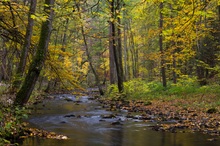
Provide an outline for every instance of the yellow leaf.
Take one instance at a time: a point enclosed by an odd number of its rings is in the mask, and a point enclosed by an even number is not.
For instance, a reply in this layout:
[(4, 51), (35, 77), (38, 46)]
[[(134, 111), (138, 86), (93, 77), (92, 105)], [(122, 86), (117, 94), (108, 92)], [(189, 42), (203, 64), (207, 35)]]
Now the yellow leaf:
[(35, 20), (37, 17), (36, 16), (32, 14), (30, 17)]
[(110, 20), (110, 22), (114, 22), (114, 18), (110, 18), (109, 22)]

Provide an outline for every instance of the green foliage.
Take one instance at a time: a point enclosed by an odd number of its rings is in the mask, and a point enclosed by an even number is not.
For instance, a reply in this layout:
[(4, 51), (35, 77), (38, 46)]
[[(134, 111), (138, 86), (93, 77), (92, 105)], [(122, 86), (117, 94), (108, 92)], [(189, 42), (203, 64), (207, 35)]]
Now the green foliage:
[[(145, 80), (139, 79), (135, 79), (127, 82), (124, 82), (124, 93), (126, 97), (126, 98), (131, 99), (140, 99), (153, 97), (158, 93), (163, 92), (161, 91), (165, 90), (161, 83), (159, 82), (146, 82)], [(107, 96), (111, 97), (109, 98), (114, 98), (118, 96), (117, 93), (118, 93), (117, 86), (118, 85), (111, 85), (108, 87), (107, 94), (108, 92)]]
[(203, 94), (207, 93), (220, 94), (219, 85), (217, 84), (213, 85), (207, 86), (203, 86), (198, 89), (197, 90), (198, 93), (202, 93)]
[(118, 89), (116, 84), (111, 84), (113, 85), (109, 85), (107, 90), (107, 94), (109, 97), (113, 97), (118, 93)]
[[(170, 81), (165, 89), (162, 84), (162, 83), (157, 81), (149, 82), (146, 81), (141, 79), (135, 79), (124, 83), (124, 95), (125, 93), (127, 99), (145, 99), (149, 100), (150, 99), (163, 98), (172, 97), (179, 98), (177, 97), (185, 98), (187, 94), (188, 95), (195, 94), (220, 94), (219, 85), (199, 86), (199, 84), (196, 78), (194, 77), (193, 77), (184, 76), (180, 77), (176, 85), (172, 83)], [(110, 85), (108, 88), (107, 96), (111, 98), (116, 98), (118, 95), (117, 86), (115, 85)]]
[(170, 84), (166, 92), (167, 92), (168, 95), (174, 95), (172, 94), (178, 95), (187, 94), (196, 92), (199, 87), (199, 86), (195, 77), (189, 78), (191, 77), (185, 76), (181, 76), (177, 83), (178, 84)]
[(136, 80), (132, 80), (124, 83), (124, 91), (126, 95), (130, 98), (136, 98), (134, 97), (140, 98), (146, 96), (146, 94), (150, 92), (150, 90), (148, 84), (145, 84), (147, 83), (143, 80), (139, 79), (134, 79)]
[(6, 91), (8, 87), (5, 85), (0, 85), (0, 95), (1, 95)]
[(24, 108), (14, 107), (10, 106), (8, 107), (1, 107), (0, 114), (0, 144), (6, 143), (10, 143), (9, 140), (18, 137), (19, 135), (22, 131), (23, 125), (21, 121), (22, 119), (27, 118), (27, 110)]
[(150, 92), (152, 95), (155, 94), (156, 94), (156, 95), (161, 93), (162, 92), (166, 90), (167, 89), (163, 87), (162, 83), (157, 81), (155, 81), (147, 83), (148, 86), (150, 90)]

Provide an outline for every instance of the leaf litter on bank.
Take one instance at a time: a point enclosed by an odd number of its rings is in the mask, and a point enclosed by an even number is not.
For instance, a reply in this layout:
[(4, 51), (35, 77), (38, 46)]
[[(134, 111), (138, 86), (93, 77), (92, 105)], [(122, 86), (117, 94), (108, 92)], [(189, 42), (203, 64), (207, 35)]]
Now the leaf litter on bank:
[[(116, 100), (104, 99), (100, 101), (104, 107), (111, 111), (115, 111), (119, 109), (128, 111), (128, 113), (134, 112), (141, 114), (140, 119), (147, 122), (153, 122), (151, 121), (158, 123), (154, 126), (152, 126), (152, 129), (158, 131), (169, 131), (173, 133), (180, 132), (189, 132), (187, 131), (195, 132), (199, 132), (215, 136), (220, 136), (220, 114), (218, 109), (219, 107), (212, 108), (208, 108), (208, 110), (206, 106), (194, 106), (199, 102), (195, 99), (184, 99), (162, 100), (154, 100), (149, 102), (150, 104), (146, 104), (148, 102), (139, 100), (132, 100), (128, 101)], [(128, 115), (128, 117), (133, 117), (131, 116)], [(209, 100), (211, 99), (206, 99)]]
[(36, 137), (40, 137), (44, 138), (55, 139), (64, 140), (68, 139), (68, 137), (64, 135), (60, 135), (55, 133), (56, 132), (51, 132), (44, 130), (35, 128), (31, 128), (27, 127), (24, 129), (24, 135), (20, 136), (20, 138)]

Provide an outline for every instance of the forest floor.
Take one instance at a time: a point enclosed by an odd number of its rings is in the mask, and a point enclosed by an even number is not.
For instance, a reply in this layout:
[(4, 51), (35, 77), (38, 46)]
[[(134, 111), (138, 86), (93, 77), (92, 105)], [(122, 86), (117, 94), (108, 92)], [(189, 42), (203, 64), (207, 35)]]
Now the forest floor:
[[(153, 130), (159, 131), (182, 132), (187, 132), (185, 131), (194, 132), (200, 132), (216, 136), (220, 136), (220, 105), (215, 103), (220, 99), (215, 95), (208, 95), (208, 97), (201, 95), (195, 95), (187, 98), (171, 98), (155, 99), (150, 101), (138, 100), (127, 100), (129, 101), (121, 100), (103, 99), (99, 101), (108, 109), (112, 111), (120, 109), (125, 110), (131, 113), (138, 112), (140, 115), (139, 119), (143, 120), (147, 122), (154, 122), (158, 124), (152, 127)], [(212, 106), (214, 103), (214, 107)], [(214, 140), (216, 139), (211, 139)]]

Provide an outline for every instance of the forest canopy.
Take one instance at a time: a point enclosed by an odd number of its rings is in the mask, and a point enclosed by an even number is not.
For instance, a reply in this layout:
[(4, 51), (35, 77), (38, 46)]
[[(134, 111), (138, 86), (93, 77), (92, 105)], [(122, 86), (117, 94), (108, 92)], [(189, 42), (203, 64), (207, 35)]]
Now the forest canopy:
[[(169, 83), (177, 84), (184, 80), (193, 80), (201, 85), (219, 84), (220, 52), (220, 4), (219, 0), (112, 0), (48, 0), (44, 1), (40, 0), (36, 1), (26, 0), (0, 0), (0, 7), (0, 81), (11, 85), (11, 90), (16, 93), (22, 90), (22, 86), (27, 85), (27, 77), (31, 72), (32, 65), (32, 72), (39, 72), (34, 88), (40, 89), (47, 92), (80, 89), (90, 87), (98, 87), (100, 94), (104, 94), (103, 87), (109, 84), (117, 84), (119, 93), (124, 91), (124, 83), (136, 79), (140, 79), (149, 82), (155, 81), (161, 82), (164, 87)], [(42, 60), (35, 63), (37, 56), (43, 56)], [(42, 44), (45, 39), (44, 46)]]

